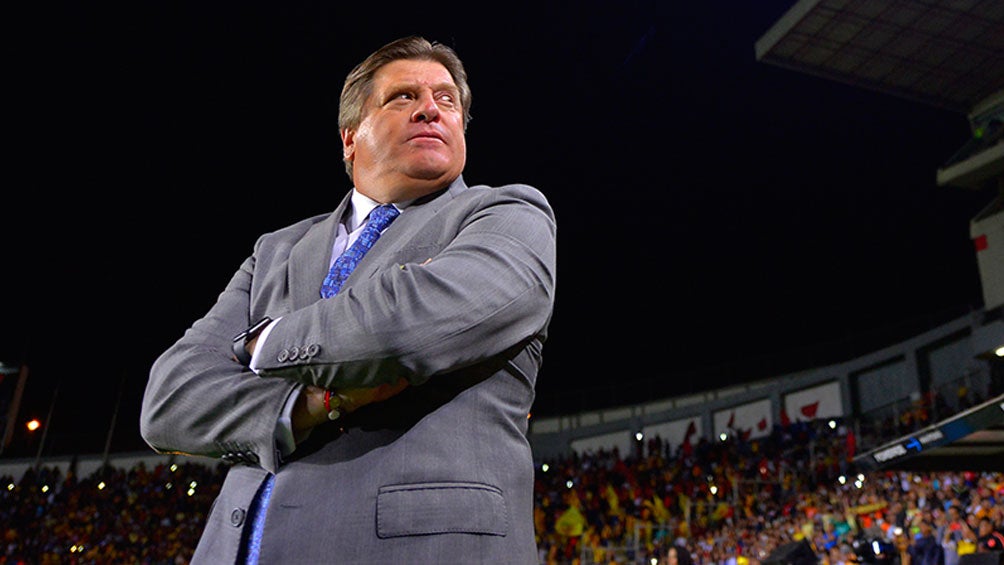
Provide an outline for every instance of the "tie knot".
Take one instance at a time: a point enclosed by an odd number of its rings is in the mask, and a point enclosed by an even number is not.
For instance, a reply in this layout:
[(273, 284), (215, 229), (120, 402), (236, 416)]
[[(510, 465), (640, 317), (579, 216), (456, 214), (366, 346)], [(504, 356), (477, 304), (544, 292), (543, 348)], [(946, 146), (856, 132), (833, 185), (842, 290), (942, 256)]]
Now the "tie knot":
[(379, 230), (382, 230), (388, 226), (400, 213), (394, 205), (390, 204), (384, 204), (372, 210), (369, 217), (368, 225)]

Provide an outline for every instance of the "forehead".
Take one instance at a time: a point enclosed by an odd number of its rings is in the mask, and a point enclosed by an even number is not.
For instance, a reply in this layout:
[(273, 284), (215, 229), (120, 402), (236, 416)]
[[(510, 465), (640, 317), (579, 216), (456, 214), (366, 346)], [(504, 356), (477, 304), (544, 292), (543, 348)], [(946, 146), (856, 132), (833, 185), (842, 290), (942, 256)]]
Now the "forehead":
[(413, 60), (407, 59), (393, 61), (379, 68), (374, 76), (374, 86), (377, 91), (400, 86), (424, 86), (440, 88), (447, 87), (456, 88), (453, 78), (445, 66), (438, 62), (427, 60)]

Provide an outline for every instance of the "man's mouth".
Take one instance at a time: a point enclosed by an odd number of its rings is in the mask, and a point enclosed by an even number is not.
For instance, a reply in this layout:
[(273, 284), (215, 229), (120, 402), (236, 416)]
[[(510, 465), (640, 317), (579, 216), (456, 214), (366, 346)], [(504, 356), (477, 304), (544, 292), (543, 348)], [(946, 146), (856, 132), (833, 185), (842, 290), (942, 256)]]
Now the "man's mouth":
[(439, 133), (435, 132), (421, 132), (411, 136), (408, 140), (436, 140), (445, 143), (445, 141)]

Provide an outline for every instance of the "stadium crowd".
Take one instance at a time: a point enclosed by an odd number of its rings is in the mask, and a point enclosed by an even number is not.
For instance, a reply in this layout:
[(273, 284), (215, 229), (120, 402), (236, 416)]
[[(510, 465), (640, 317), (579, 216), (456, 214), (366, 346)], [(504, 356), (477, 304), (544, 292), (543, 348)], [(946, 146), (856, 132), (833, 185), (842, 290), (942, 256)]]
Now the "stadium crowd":
[(669, 547), (683, 546), (696, 564), (755, 565), (769, 559), (778, 548), (804, 542), (820, 563), (835, 565), (856, 562), (896, 562), (915, 565), (958, 565), (961, 554), (1004, 550), (1004, 472), (913, 473), (888, 471), (859, 475), (851, 465), (848, 449), (852, 444), (845, 429), (820, 421), (779, 427), (769, 437), (745, 441), (737, 434), (721, 442), (702, 440), (690, 449), (685, 445), (675, 451), (658, 437), (637, 443), (635, 453), (622, 455), (615, 449), (571, 457), (548, 465), (547, 472), (538, 471), (535, 512), (543, 563), (664, 563)]
[(86, 477), (77, 477), (72, 465), (65, 474), (55, 467), (42, 467), (36, 471), (29, 469), (18, 481), (9, 476), (0, 478), (0, 533), (3, 537), (0, 564), (6, 565), (93, 564), (148, 564), (181, 565), (189, 562), (210, 507), (219, 491), (225, 469), (222, 465), (215, 468), (196, 462), (188, 462), (177, 465), (160, 465), (150, 470), (142, 462), (127, 470), (107, 466)]
[[(637, 441), (632, 453), (601, 450), (550, 462), (537, 470), (535, 485), (535, 522), (542, 564), (644, 563), (756, 565), (783, 546), (802, 543), (825, 565), (896, 562), (906, 565), (957, 565), (962, 554), (1004, 550), (1004, 476), (1001, 472), (875, 473), (860, 476), (852, 467), (853, 433), (846, 427), (819, 420), (777, 426), (769, 436), (750, 440), (737, 433), (722, 441), (704, 439), (674, 447), (657, 437)], [(107, 467), (81, 478), (72, 467), (65, 473), (45, 466), (16, 477), (0, 477), (0, 533), (3, 537), (0, 564), (122, 564), (179, 565), (188, 563), (226, 468), (183, 459), (181, 463), (147, 468), (141, 463), (128, 470)]]

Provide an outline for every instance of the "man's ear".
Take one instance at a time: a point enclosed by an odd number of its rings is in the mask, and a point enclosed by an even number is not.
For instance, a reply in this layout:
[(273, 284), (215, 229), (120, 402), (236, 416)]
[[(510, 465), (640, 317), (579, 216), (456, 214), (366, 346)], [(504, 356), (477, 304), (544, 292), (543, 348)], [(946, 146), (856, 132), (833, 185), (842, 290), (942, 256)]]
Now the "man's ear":
[(349, 161), (354, 161), (354, 139), (355, 131), (350, 128), (345, 128), (340, 131), (340, 135), (343, 147), (343, 159)]

